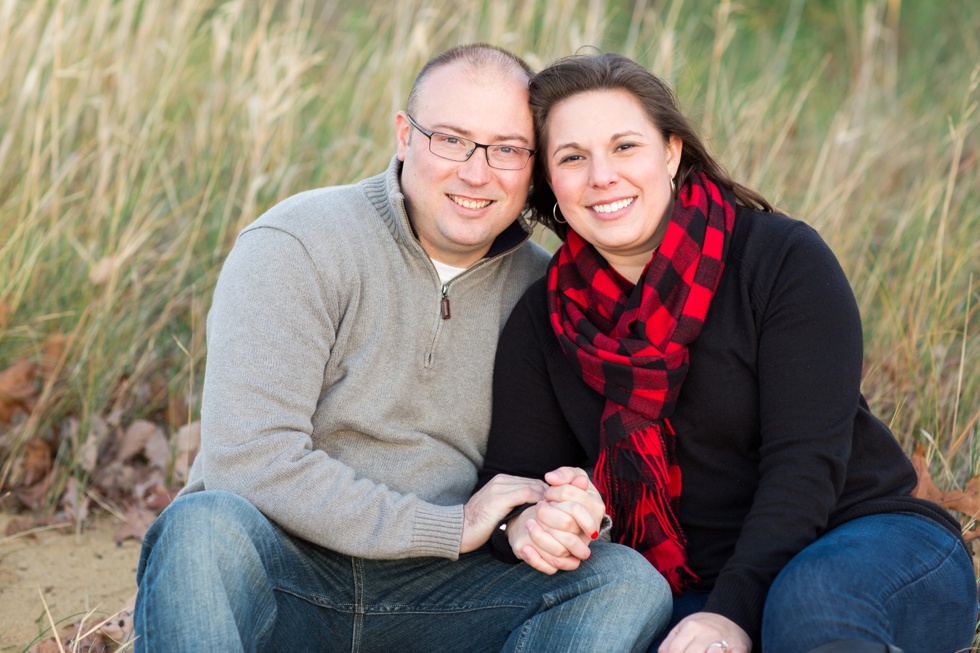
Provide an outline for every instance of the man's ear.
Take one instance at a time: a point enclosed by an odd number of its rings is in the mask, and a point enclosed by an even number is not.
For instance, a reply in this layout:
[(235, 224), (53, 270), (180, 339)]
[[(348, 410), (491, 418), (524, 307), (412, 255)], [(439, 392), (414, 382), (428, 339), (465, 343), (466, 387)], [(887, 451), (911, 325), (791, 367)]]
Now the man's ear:
[(399, 111), (396, 115), (395, 119), (396, 123), (396, 135), (397, 157), (400, 161), (404, 162), (405, 157), (411, 136), (412, 126), (408, 120), (407, 115), (404, 111)]

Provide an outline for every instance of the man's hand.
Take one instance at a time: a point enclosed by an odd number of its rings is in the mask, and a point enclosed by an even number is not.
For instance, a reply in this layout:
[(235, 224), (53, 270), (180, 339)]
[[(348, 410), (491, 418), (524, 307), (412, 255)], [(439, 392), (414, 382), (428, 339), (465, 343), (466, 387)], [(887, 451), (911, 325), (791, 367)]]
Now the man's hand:
[[(719, 653), (726, 648), (729, 653), (751, 653), (752, 643), (747, 633), (731, 620), (719, 614), (704, 612), (697, 612), (686, 617), (673, 628), (658, 649), (658, 653)], [(716, 646), (721, 642), (726, 642), (726, 647)]]
[(486, 543), (494, 529), (515, 507), (530, 503), (536, 503), (544, 499), (544, 491), (548, 487), (543, 481), (501, 474), (492, 479), (463, 505), (463, 529), (459, 553), (466, 553), (474, 550)]

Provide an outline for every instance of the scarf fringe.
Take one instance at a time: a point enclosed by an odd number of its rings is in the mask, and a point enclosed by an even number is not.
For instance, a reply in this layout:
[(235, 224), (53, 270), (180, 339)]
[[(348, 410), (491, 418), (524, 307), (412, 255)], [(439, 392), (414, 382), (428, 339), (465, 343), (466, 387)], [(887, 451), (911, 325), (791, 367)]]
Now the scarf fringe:
[[(671, 496), (670, 488), (680, 485), (679, 468), (673, 478), (664, 457), (645, 452), (646, 443), (655, 442), (662, 447), (665, 429), (657, 422), (647, 428), (632, 432), (617, 444), (601, 449), (595, 469), (597, 487), (603, 496), (607, 511), (613, 521), (612, 540), (640, 551), (668, 581), (674, 593), (679, 594), (686, 583), (698, 581), (698, 577), (686, 564), (685, 546), (687, 541), (676, 515), (679, 498)], [(660, 537), (649, 538), (648, 528), (659, 528)], [(650, 540), (661, 542), (655, 548), (647, 548)], [(649, 516), (655, 516), (655, 522), (646, 521)], [(666, 429), (672, 433), (669, 424), (665, 423)]]

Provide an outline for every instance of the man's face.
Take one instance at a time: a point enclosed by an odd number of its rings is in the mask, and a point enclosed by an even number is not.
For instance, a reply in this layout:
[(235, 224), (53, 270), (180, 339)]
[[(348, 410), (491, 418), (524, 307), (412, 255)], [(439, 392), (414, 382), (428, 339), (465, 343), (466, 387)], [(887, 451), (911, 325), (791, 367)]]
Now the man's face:
[[(531, 161), (521, 170), (502, 170), (489, 167), (484, 148), (477, 148), (466, 162), (443, 159), (430, 152), (428, 138), (410, 125), (404, 112), (399, 112), (396, 121), (399, 159), (404, 163), (401, 175), (401, 186), (405, 196), (409, 216), (423, 248), (431, 258), (452, 266), (467, 267), (480, 259), (500, 233), (515, 220), (525, 203), (529, 189), (532, 167)], [(516, 71), (502, 71), (495, 68), (476, 69), (462, 61), (431, 70), (422, 83), (413, 117), (423, 129), (456, 135), (486, 144), (506, 144), (534, 149), (533, 123), (528, 104), (527, 79)]]

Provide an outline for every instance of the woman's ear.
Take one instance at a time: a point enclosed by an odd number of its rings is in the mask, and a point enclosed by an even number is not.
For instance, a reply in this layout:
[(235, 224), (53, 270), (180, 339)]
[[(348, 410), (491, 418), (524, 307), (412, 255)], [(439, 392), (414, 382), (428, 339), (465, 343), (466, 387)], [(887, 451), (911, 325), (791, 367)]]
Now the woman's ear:
[(675, 177), (680, 164), (683, 147), (683, 142), (681, 138), (675, 134), (671, 134), (668, 139), (666, 145), (666, 164), (671, 178)]

